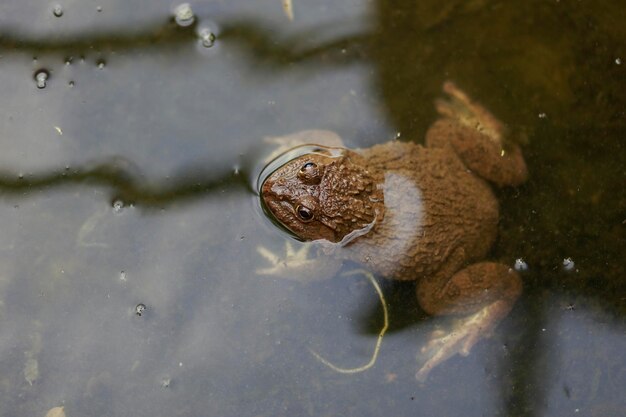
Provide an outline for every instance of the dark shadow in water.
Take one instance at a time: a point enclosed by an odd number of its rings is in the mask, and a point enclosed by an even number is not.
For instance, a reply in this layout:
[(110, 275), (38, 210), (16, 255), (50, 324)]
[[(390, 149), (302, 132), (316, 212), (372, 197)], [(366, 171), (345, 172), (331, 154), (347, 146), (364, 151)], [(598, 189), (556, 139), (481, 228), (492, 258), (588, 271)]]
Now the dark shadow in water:
[(84, 51), (101, 51), (148, 48), (153, 47), (162, 48), (173, 45), (185, 44), (198, 38), (195, 32), (196, 23), (183, 27), (182, 27), (171, 20), (150, 25), (146, 25), (142, 28), (128, 31), (119, 30), (111, 32), (83, 33), (78, 36), (56, 36), (52, 34), (45, 37), (32, 38), (15, 30), (3, 30), (0, 34), (0, 49), (6, 51), (14, 51), (35, 53), (50, 53), (69, 54)]
[[(325, 66), (338, 66), (367, 61), (378, 71), (374, 73), (382, 104), (402, 132), (422, 132), (433, 116), (432, 106), (419, 106), (428, 110), (407, 111), (407, 106), (415, 107), (414, 102), (422, 97), (435, 97), (439, 86), (415, 82), (417, 76), (448, 60), (456, 59), (434, 51), (439, 45), (421, 44), (425, 33), (460, 18), (461, 12), (442, 17), (432, 25), (414, 26), (412, 0), (403, 5), (380, 1), (375, 4), (378, 22), (371, 30), (310, 46), (312, 36), (319, 28), (289, 38), (277, 36), (277, 29), (248, 20), (221, 22), (218, 42), (246, 52), (252, 66), (263, 65), (287, 71), (289, 66), (314, 62), (310, 70)], [(247, 186), (246, 175), (234, 176), (230, 171), (204, 177), (192, 170), (171, 182), (168, 188), (152, 188), (115, 162), (108, 162), (89, 167), (17, 178), (15, 174), (0, 174), (0, 190), (3, 194), (63, 186), (72, 183), (89, 183), (112, 188), (112, 199), (119, 198), (144, 207), (157, 207), (209, 194), (221, 187)], [(512, 388), (502, 388), (501, 396), (507, 407), (506, 415), (540, 415), (546, 387), (533, 371), (541, 361), (542, 349), (540, 342), (542, 324), (547, 322), (547, 308), (539, 301), (532, 312), (532, 318), (524, 323), (522, 346), (511, 352)], [(0, 48), (11, 51), (67, 53), (89, 48), (99, 49), (137, 48), (193, 41), (195, 37), (193, 28), (179, 28), (169, 23), (126, 36), (116, 33), (82, 36), (78, 39), (27, 40), (12, 34), (0, 34)], [(518, 232), (504, 233), (498, 253), (517, 247), (523, 253), (537, 253), (544, 249), (552, 255), (556, 252), (550, 243), (533, 242), (532, 248), (517, 242), (532, 241), (523, 235), (544, 236), (549, 230), (525, 228)], [(601, 287), (590, 293), (584, 284), (580, 289), (580, 295), (595, 297), (608, 311), (623, 312), (623, 300), (616, 296), (609, 297)], [(528, 150), (531, 173), (540, 172), (542, 166), (550, 166), (550, 159), (542, 154), (541, 144), (532, 146)], [(531, 287), (543, 287), (544, 274), (550, 275), (548, 266), (553, 259), (539, 258), (540, 271), (526, 275)], [(525, 210), (543, 203), (550, 190), (545, 190), (535, 196), (525, 196)], [(395, 45), (396, 33), (414, 34), (414, 49), (407, 49), (406, 45)], [(522, 105), (533, 106), (541, 97), (528, 98), (535, 92), (513, 91)], [(619, 105), (621, 96), (618, 90), (611, 95), (596, 97), (602, 104)], [(362, 320), (363, 324), (375, 322), (372, 318), (380, 313), (377, 305)], [(571, 29), (579, 30), (576, 20), (581, 12), (575, 10), (570, 17)], [(543, 6), (540, 16), (551, 16), (551, 6)], [(511, 210), (515, 199), (509, 199), (503, 211)], [(477, 40), (470, 34), (461, 32), (457, 37)], [(532, 33), (532, 29), (523, 25), (518, 30)], [(614, 123), (615, 118), (608, 114), (603, 120)], [(555, 122), (555, 128), (567, 122), (567, 118)], [(542, 297), (531, 290), (525, 297)], [(461, 58), (476, 52), (462, 50)], [(401, 56), (404, 50), (414, 55), (410, 58)], [(593, 33), (589, 40), (582, 40), (586, 46), (593, 42)], [(399, 318), (406, 326), (415, 321)], [(411, 92), (420, 87), (426, 87), (420, 94)], [(529, 188), (540, 187), (536, 178)], [(365, 332), (375, 334), (377, 329), (365, 328)], [(515, 217), (520, 221), (524, 217), (519, 210)], [(591, 236), (597, 241), (602, 240), (602, 234)], [(430, 59), (435, 61), (429, 65), (421, 65)], [(487, 53), (495, 53), (492, 48), (486, 47)], [(570, 291), (575, 294), (578, 287), (571, 287)], [(481, 44), (474, 42), (474, 48), (481, 48)], [(539, 68), (550, 74), (550, 68)], [(562, 80), (555, 79), (556, 86)], [(543, 19), (551, 22), (552, 17)]]
[[(339, 37), (323, 43), (315, 43), (311, 41), (326, 29), (322, 26), (288, 37), (278, 36), (275, 28), (250, 20), (236, 20), (222, 23), (219, 37), (220, 41), (232, 45), (245, 52), (255, 66), (264, 65), (275, 69), (288, 71), (291, 65), (297, 64), (301, 65), (315, 63), (309, 67), (312, 71), (324, 66), (339, 67), (343, 65), (350, 65), (369, 60), (369, 50), (372, 45), (373, 35), (368, 32), (360, 32), (350, 35)], [(335, 24), (342, 25), (343, 21), (325, 25), (329, 27)]]
[(60, 187), (65, 187), (70, 184), (86, 184), (110, 188), (110, 202), (118, 200), (147, 209), (163, 208), (175, 203), (199, 198), (223, 189), (246, 188), (251, 191), (245, 172), (240, 171), (235, 175), (232, 170), (221, 172), (204, 172), (201, 168), (197, 169), (189, 168), (178, 176), (168, 181), (160, 181), (170, 183), (168, 187), (154, 186), (147, 182), (142, 180), (143, 176), (124, 159), (113, 159), (112, 160), (95, 164), (90, 164), (80, 168), (68, 168), (39, 174), (19, 175), (12, 173), (0, 172), (0, 195), (16, 195)]

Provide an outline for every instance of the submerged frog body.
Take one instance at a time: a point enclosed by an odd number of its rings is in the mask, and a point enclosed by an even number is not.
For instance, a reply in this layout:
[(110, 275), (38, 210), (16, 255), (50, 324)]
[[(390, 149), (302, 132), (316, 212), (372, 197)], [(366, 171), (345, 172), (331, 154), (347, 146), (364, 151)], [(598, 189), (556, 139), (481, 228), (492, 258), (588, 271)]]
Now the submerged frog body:
[[(483, 261), (496, 237), (499, 213), (497, 201), (488, 182), (501, 186), (522, 184), (527, 176), (525, 163), (518, 145), (504, 143), (504, 128), (486, 109), (474, 102), (452, 83), (445, 83), (444, 90), (451, 98), (435, 103), (441, 116), (426, 133), (426, 145), (394, 141), (359, 150), (351, 150), (341, 147), (337, 136), (331, 132), (308, 131), (287, 138), (293, 143), (303, 138), (317, 146), (300, 148), (296, 156), (281, 165), (264, 180), (261, 187), (261, 198), (266, 208), (277, 221), (302, 240), (324, 242), (323, 251), (344, 259), (350, 259), (387, 278), (401, 280), (417, 280), (417, 296), (421, 307), (431, 315), (462, 315), (461, 328), (445, 336), (432, 339), (424, 349), (430, 356), (415, 375), (423, 381), (432, 368), (455, 353), (467, 354), (473, 345), (492, 330), (511, 309), (522, 288), (518, 275), (506, 265)], [(282, 272), (303, 263), (287, 257), (274, 271)]]

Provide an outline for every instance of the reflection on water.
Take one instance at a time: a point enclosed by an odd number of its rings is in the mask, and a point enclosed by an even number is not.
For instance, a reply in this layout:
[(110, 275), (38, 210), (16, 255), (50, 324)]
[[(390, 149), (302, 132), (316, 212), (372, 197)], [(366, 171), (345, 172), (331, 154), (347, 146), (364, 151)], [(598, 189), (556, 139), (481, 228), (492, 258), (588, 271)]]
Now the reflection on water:
[[(171, 22), (171, 3), (145, 2), (136, 8), (117, 0), (94, 4), (62, 3), (62, 17), (53, 15), (52, 6), (14, 0), (3, 2), (0, 18), (0, 102), (2, 106), (0, 169), (0, 415), (42, 415), (60, 405), (68, 415), (454, 415), (621, 415), (626, 408), (619, 389), (624, 386), (624, 223), (622, 133), (624, 129), (624, 12), (616, 2), (414, 2), (294, 2), (295, 20), (288, 22), (277, 0), (191, 3), (199, 23), (183, 28)], [(413, 284), (381, 281), (389, 306), (390, 328), (374, 368), (348, 377), (325, 368), (309, 354), (309, 348), (347, 367), (368, 361), (383, 317), (377, 296), (363, 279), (347, 276), (305, 283), (258, 276), (255, 271), (263, 261), (255, 247), (284, 248), (284, 236), (265, 219), (246, 181), (265, 152), (260, 139), (311, 128), (337, 130), (350, 146), (364, 148), (393, 138), (420, 141), (435, 116), (431, 106), (443, 79), (455, 79), (517, 131), (526, 132), (530, 181), (521, 189), (497, 191), (501, 206), (499, 238), (490, 255), (493, 259), (523, 259), (527, 264), (524, 295), (490, 340), (479, 343), (468, 358), (453, 358), (433, 372), (424, 386), (414, 382), (415, 352), (445, 319), (429, 319), (416, 304)], [(207, 51), (198, 35), (204, 26), (216, 35), (214, 46)], [(562, 269), (566, 257), (575, 263), (571, 270)], [(48, 72), (45, 81), (34, 76), (40, 69)]]

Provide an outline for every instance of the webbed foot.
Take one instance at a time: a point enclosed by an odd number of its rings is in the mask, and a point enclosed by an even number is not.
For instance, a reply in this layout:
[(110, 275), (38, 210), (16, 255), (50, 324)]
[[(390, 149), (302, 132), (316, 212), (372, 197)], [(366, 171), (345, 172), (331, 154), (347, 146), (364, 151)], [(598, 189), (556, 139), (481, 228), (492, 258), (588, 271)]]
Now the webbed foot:
[(341, 266), (341, 262), (333, 258), (328, 259), (326, 256), (322, 263), (317, 256), (311, 254), (312, 243), (303, 243), (301, 247), (296, 249), (291, 241), (286, 241), (284, 254), (278, 254), (263, 246), (258, 246), (257, 251), (270, 265), (267, 267), (256, 268), (256, 273), (260, 275), (268, 275), (300, 281), (310, 281), (324, 279), (334, 276)]
[(296, 251), (290, 241), (285, 241), (285, 254), (280, 256), (263, 246), (258, 246), (256, 251), (272, 265), (264, 268), (257, 268), (256, 273), (260, 275), (275, 275), (286, 276), (290, 275), (289, 271), (294, 271), (308, 267), (315, 261), (307, 256), (311, 245), (304, 245)]
[(423, 347), (418, 355), (418, 360), (426, 360), (420, 367), (415, 376), (419, 382), (424, 382), (432, 369), (458, 353), (462, 356), (467, 356), (475, 344), (482, 339), (490, 337), (494, 328), (495, 328), (503, 316), (507, 314), (511, 307), (504, 302), (498, 301), (483, 308), (474, 314), (458, 320), (450, 331), (438, 331), (433, 333), (428, 343)]

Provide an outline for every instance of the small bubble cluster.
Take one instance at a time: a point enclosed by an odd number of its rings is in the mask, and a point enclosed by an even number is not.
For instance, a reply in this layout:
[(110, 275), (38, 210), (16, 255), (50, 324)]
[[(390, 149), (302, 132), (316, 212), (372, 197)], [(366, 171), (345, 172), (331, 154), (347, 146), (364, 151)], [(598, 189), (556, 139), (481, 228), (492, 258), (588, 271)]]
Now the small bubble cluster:
[(37, 88), (42, 89), (46, 87), (48, 78), (49, 78), (49, 72), (43, 69), (41, 69), (36, 72), (34, 76), (36, 82)]
[(519, 272), (527, 271), (528, 269), (528, 264), (521, 258), (519, 258), (515, 260), (514, 265), (514, 269)]
[(174, 17), (175, 21), (178, 25), (182, 27), (186, 27), (191, 25), (195, 22), (195, 17), (192, 9), (189, 3), (183, 3), (175, 7), (174, 12)]

